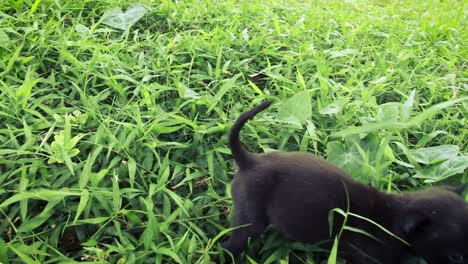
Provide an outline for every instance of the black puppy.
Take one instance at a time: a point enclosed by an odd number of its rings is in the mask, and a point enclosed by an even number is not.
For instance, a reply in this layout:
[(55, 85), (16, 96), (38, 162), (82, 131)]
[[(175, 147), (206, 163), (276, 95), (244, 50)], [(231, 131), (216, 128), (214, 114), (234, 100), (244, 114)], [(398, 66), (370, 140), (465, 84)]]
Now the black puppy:
[[(241, 115), (232, 128), (229, 141), (237, 169), (232, 185), (232, 193), (234, 206), (233, 226), (248, 225), (234, 230), (229, 240), (222, 245), (234, 255), (241, 254), (247, 245), (248, 238), (254, 238), (261, 234), (270, 224), (290, 240), (311, 243), (332, 239), (339, 233), (345, 218), (335, 214), (332, 226), (333, 231), (330, 237), (328, 216), (331, 209), (340, 208), (365, 218), (348, 215), (345, 225), (365, 231), (373, 237), (345, 229), (341, 234), (339, 242), (340, 254), (351, 263), (356, 264), (378, 263), (391, 264), (402, 263), (409, 256), (422, 257), (429, 264), (468, 264), (468, 204), (459, 196), (466, 186), (451, 188), (433, 188), (423, 191), (394, 194), (384, 193), (354, 180), (339, 168), (309, 153), (291, 152), (275, 152), (259, 154), (250, 153), (243, 148), (239, 138), (240, 130), (248, 120), (269, 106), (273, 102), (267, 101)], [(370, 219), (382, 227), (377, 226), (365, 219)]]

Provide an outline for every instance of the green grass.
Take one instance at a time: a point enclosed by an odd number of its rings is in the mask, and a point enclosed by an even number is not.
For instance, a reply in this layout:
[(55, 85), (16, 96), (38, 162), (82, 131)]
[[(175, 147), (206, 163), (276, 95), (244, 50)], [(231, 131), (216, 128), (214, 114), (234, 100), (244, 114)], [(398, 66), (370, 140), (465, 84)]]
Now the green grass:
[[(147, 14), (124, 30), (112, 27), (102, 18), (106, 10), (115, 7), (128, 8), (134, 1), (105, 0), (57, 1), (47, 0), (2, 0), (0, 7), (0, 190), (0, 263), (48, 263), (82, 261), (106, 263), (210, 263), (222, 251), (219, 243), (229, 235), (230, 187), (233, 171), (226, 138), (229, 127), (240, 113), (268, 98), (278, 103), (247, 125), (243, 132), (243, 140), (253, 152), (273, 149), (311, 151), (341, 166), (357, 179), (389, 192), (416, 189), (434, 184), (456, 184), (467, 181), (467, 53), (468, 41), (466, 0), (435, 1), (337, 0), (298, 1), (294, 0), (242, 1), (141, 1)], [(262, 241), (253, 241), (252, 248), (262, 253), (250, 260), (267, 264), (279, 259), (285, 264), (294, 253), (306, 263), (313, 263), (317, 247), (289, 243), (269, 231)]]

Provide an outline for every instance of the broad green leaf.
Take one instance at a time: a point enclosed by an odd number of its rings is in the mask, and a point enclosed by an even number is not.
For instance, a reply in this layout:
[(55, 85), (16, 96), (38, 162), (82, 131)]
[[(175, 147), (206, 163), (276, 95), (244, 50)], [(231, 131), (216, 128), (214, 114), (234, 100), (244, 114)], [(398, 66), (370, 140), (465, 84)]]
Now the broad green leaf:
[(25, 107), (28, 100), (29, 100), (31, 96), (32, 88), (42, 79), (34, 77), (36, 76), (36, 72), (34, 71), (33, 71), (32, 67), (29, 67), (27, 73), (26, 72), (26, 77), (19, 89), (16, 91), (16, 95), (18, 98), (22, 98), (22, 106)]
[(404, 121), (402, 122), (409, 120), (412, 110), (414, 106), (414, 102), (416, 91), (416, 89), (413, 89), (410, 95), (403, 105), (401, 111), (401, 121)]
[(64, 162), (71, 173), (73, 176), (74, 174), (74, 165), (72, 161), (71, 160), (70, 156), (68, 152), (63, 151), (62, 153), (62, 157)]
[(48, 202), (47, 206), (45, 207), (41, 213), (34, 217), (29, 219), (25, 219), (17, 230), (18, 232), (25, 233), (31, 232), (34, 229), (38, 227), (43, 224), (46, 220), (50, 218), (54, 211), (54, 207), (62, 200), (60, 199), (56, 200), (53, 200)]
[(30, 9), (29, 14), (32, 15), (34, 13), (41, 2), (41, 0), (35, 0)]
[(177, 208), (177, 209), (167, 212), (171, 214), (169, 216), (165, 216), (164, 220), (165, 221), (160, 224), (160, 231), (163, 232), (169, 232), (169, 228), (173, 223), (180, 215), (182, 210), (180, 209), (182, 208)]
[(9, 43), (10, 41), (10, 39), (8, 35), (5, 31), (6, 30), (0, 29), (0, 42), (3, 43)]
[(468, 166), (468, 156), (458, 156), (445, 161), (441, 163), (428, 166), (423, 169), (417, 172), (417, 174), (413, 177), (425, 179), (424, 182), (428, 183), (432, 183), (440, 181), (457, 174), (463, 173)]
[(409, 123), (410, 127), (422, 124), (422, 122), (438, 113), (439, 112), (444, 109), (452, 106), (458, 103), (468, 101), (468, 96), (466, 96), (461, 98), (455, 99), (437, 104), (432, 106), (429, 108), (425, 110), (420, 114), (410, 119)]
[(159, 190), (163, 189), (169, 182), (168, 182), (170, 174), (170, 170), (169, 163), (166, 156), (160, 168), (158, 177), (157, 188), (155, 189)]
[(83, 246), (88, 247), (93, 247), (97, 245), (99, 243), (96, 240), (92, 239), (90, 240), (89, 240), (80, 244)]
[(346, 171), (352, 175), (357, 171), (359, 171), (360, 166), (359, 164), (360, 156), (358, 152), (352, 152), (348, 150), (342, 142), (336, 141), (332, 141), (327, 144), (327, 160), (338, 166)]
[[(200, 171), (194, 172), (190, 172), (190, 171), (188, 168), (186, 171), (186, 175), (183, 179), (182, 181), (172, 187), (174, 189), (178, 188), (186, 184), (187, 184), (187, 182), (193, 181), (196, 179), (198, 179), (206, 176), (206, 172)], [(211, 153), (210, 151), (209, 153)]]
[(210, 151), (207, 153), (207, 157), (208, 171), (210, 176), (214, 178), (215, 177), (214, 168), (214, 158), (213, 153), (214, 152)]
[(81, 214), (88, 203), (89, 197), (89, 192), (87, 189), (83, 189), (77, 209), (75, 216), (74, 221), (73, 223), (75, 224)]
[(53, 210), (44, 210), (44, 212), (33, 218), (25, 220), (19, 227), (17, 231), (21, 233), (26, 233), (30, 232), (41, 225), (50, 218), (50, 217), (53, 213)]
[(336, 58), (347, 56), (353, 55), (352, 56), (359, 54), (358, 53), (358, 51), (354, 49), (348, 48), (349, 49), (335, 50), (326, 50), (325, 53), (329, 53), (331, 59)]
[(63, 61), (66, 61), (72, 64), (73, 64), (74, 67), (78, 68), (82, 68), (82, 64), (75, 56), (68, 52), (64, 49), (60, 49), (59, 51), (60, 57), (60, 62), (63, 63)]
[(135, 159), (131, 158), (129, 158), (128, 163), (129, 181), (131, 189), (132, 188), (134, 187), (136, 171), (137, 167)]
[(293, 124), (298, 126), (302, 126), (301, 124), (310, 119), (312, 115), (311, 99), (308, 91), (302, 91), (297, 93), (293, 96), (287, 100), (279, 107), (278, 112), (277, 119), (280, 121)]
[(74, 147), (83, 136), (84, 138), (84, 134), (79, 134), (70, 139), (71, 135), (71, 126), (68, 118), (66, 116), (65, 121), (65, 129), (59, 132), (54, 136), (54, 140), (50, 146), (50, 152), (51, 156), (48, 161), (50, 165), (51, 164), (56, 162), (61, 163), (66, 163), (72, 174), (74, 174), (73, 165), (71, 158), (79, 154), (80, 150)]
[(193, 99), (197, 99), (201, 98), (201, 95), (193, 90), (187, 87), (182, 87), (184, 88), (179, 88), (179, 93), (180, 97), (184, 98)]
[(0, 263), (4, 264), (8, 264), (10, 263), (8, 259), (9, 259), (8, 252), (8, 248), (5, 242), (1, 237), (0, 240)]
[(328, 115), (332, 115), (340, 112), (342, 107), (341, 102), (336, 101), (336, 102), (331, 103), (323, 107), (322, 108), (319, 112), (321, 114)]
[(80, 224), (101, 224), (109, 220), (111, 218), (107, 217), (98, 217), (94, 218), (82, 219), (77, 221), (73, 224), (79, 225)]
[[(19, 191), (22, 192), (26, 191), (26, 189), (29, 183), (29, 178), (27, 174), (26, 169), (24, 166), (21, 170), (21, 177), (18, 188)], [(27, 218), (28, 210), (28, 204), (29, 204), (27, 199), (25, 199), (19, 201), (20, 205), (20, 214), (21, 218), (23, 221)]]
[(249, 264), (258, 264), (258, 262), (257, 262), (249, 256), (247, 255), (246, 257), (248, 261)]
[(428, 134), (423, 134), (423, 135), (419, 140), (416, 145), (416, 147), (420, 147), (424, 146), (428, 143), (433, 139), (439, 135), (444, 134), (442, 135), (448, 134), (448, 132), (444, 130), (436, 130)]
[(87, 185), (89, 181), (92, 176), (92, 167), (96, 160), (99, 155), (103, 149), (103, 147), (101, 146), (97, 146), (90, 155), (88, 155), (81, 173), (79, 179), (79, 187), (80, 189), (84, 189)]
[(248, 81), (249, 84), (255, 92), (259, 95), (264, 95), (263, 91), (253, 82), (249, 80)]
[(376, 120), (379, 122), (397, 122), (399, 119), (399, 111), (400, 113), (401, 104), (397, 103), (388, 103), (386, 104), (380, 105), (377, 111)]
[(112, 190), (113, 188), (112, 195), (113, 207), (114, 211), (118, 212), (121, 208), (122, 198), (120, 190), (119, 181), (117, 174), (116, 176), (115, 174), (112, 180)]
[(413, 155), (414, 160), (420, 163), (425, 164), (430, 164), (428, 165), (439, 163), (446, 160), (451, 159), (457, 156), (459, 152), (459, 147), (456, 145), (442, 145), (438, 146), (424, 148), (420, 148), (411, 152), (412, 157)]
[(67, 196), (77, 196), (81, 195), (81, 192), (66, 191), (58, 190), (29, 190), (29, 191), (21, 193), (16, 194), (2, 202), (0, 205), (0, 208), (3, 208), (11, 204), (22, 200), (29, 199), (35, 199), (49, 201), (59, 200), (62, 199)]
[(379, 131), (386, 129), (397, 130), (408, 129), (422, 124), (422, 122), (446, 108), (454, 105), (461, 102), (467, 101), (468, 97), (463, 97), (456, 99), (452, 100), (435, 105), (427, 109), (420, 114), (412, 118), (410, 118), (408, 122), (395, 121), (371, 123), (358, 127), (350, 127), (332, 134), (332, 137), (344, 137), (355, 134), (365, 133), (369, 133)]
[(306, 84), (302, 74), (301, 73), (299, 69), (300, 68), (297, 68), (296, 73), (296, 77), (299, 84), (301, 88), (301, 89), (305, 90), (306, 88)]
[(154, 240), (159, 238), (160, 230), (160, 224), (159, 224), (155, 215), (153, 211), (153, 204), (151, 198), (152, 195), (154, 191), (154, 185), (151, 185), (150, 188), (149, 197), (145, 200), (143, 200), (144, 205), (146, 205), (146, 209), (147, 225), (139, 239), (141, 244), (142, 241), (145, 250), (148, 250), (151, 246)]
[(225, 79), (223, 83), (221, 86), (214, 96), (211, 104), (208, 110), (206, 111), (209, 113), (217, 106), (219, 102), (225, 94), (225, 93), (234, 88), (237, 80), (243, 74), (238, 74), (234, 76), (226, 80)]
[(123, 30), (127, 30), (128, 29), (145, 15), (146, 11), (143, 5), (137, 4), (130, 7), (124, 12), (118, 7), (113, 8), (105, 11), (101, 20), (102, 23), (115, 28)]
[(25, 43), (23, 41), (16, 49), (14, 53), (9, 57), (9, 60), (6, 67), (3, 71), (4, 72), (0, 72), (0, 77), (6, 75), (13, 67), (13, 66), (18, 59), (19, 55), (22, 50)]
[(24, 263), (29, 264), (38, 264), (40, 263), (36, 261), (28, 255), (31, 254), (31, 252), (26, 252), (19, 248), (15, 247), (15, 245), (10, 245), (8, 248), (14, 252), (15, 254), (19, 256)]
[(91, 186), (96, 187), (98, 187), (99, 184), (102, 180), (109, 172), (109, 170), (108, 169), (104, 169), (96, 173), (91, 173)]
[(157, 247), (155, 249), (154, 247), (154, 252), (157, 254), (165, 255), (171, 258), (177, 263), (182, 264), (187, 262), (185, 261), (183, 261), (178, 254), (169, 248)]
[(331, 137), (344, 137), (356, 134), (366, 133), (370, 133), (387, 129), (393, 129), (400, 130), (405, 129), (409, 127), (408, 123), (396, 122), (380, 122), (378, 123), (369, 123), (359, 127), (351, 126), (343, 130), (336, 132), (332, 133)]
[(373, 135), (369, 135), (361, 140), (357, 137), (349, 137), (346, 142), (334, 141), (328, 142), (326, 151), (328, 160), (341, 168), (356, 179), (366, 184), (378, 176), (375, 175), (375, 170), (376, 162), (379, 161), (379, 169), (382, 170), (385, 168), (382, 164), (388, 164), (385, 156), (377, 156), (380, 145), (378, 138)]
[(188, 217), (189, 214), (187, 210), (186, 206), (189, 201), (185, 201), (179, 196), (174, 192), (166, 188), (163, 188), (163, 190), (178, 206)]
[(83, 37), (87, 36), (89, 34), (90, 30), (89, 28), (84, 25), (80, 23), (77, 23), (75, 27), (75, 30)]

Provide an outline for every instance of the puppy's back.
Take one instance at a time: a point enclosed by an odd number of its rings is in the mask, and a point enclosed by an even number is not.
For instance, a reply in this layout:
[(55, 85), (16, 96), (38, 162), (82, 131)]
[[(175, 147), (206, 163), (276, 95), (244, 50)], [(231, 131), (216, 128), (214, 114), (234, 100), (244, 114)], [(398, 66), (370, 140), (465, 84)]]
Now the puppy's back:
[[(269, 223), (273, 225), (290, 239), (305, 242), (316, 242), (328, 239), (329, 234), (328, 223), (328, 216), (330, 211), (336, 208), (346, 211), (348, 205), (353, 208), (362, 211), (372, 207), (375, 192), (369, 192), (370, 188), (354, 180), (338, 167), (309, 153), (293, 152), (272, 152), (255, 155), (256, 161), (254, 167), (249, 170), (249, 175), (242, 176), (246, 183), (258, 190), (257, 194), (264, 196), (262, 200), (266, 203), (265, 208)], [(341, 221), (336, 221), (335, 230), (339, 228)], [(337, 215), (336, 219), (340, 219)]]

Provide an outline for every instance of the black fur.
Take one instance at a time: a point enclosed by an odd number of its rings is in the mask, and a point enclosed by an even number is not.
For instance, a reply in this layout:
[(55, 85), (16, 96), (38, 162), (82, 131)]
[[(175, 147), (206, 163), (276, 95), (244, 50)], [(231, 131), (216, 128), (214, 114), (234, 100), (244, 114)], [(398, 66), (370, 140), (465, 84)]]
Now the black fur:
[(465, 186), (458, 188), (432, 188), (422, 191), (393, 194), (384, 193), (354, 180), (339, 168), (309, 153), (291, 152), (275, 152), (259, 154), (251, 154), (243, 148), (239, 138), (239, 132), (245, 123), (270, 105), (272, 101), (268, 101), (241, 115), (232, 128), (229, 140), (232, 153), (238, 169), (232, 182), (233, 210), (233, 226), (248, 225), (234, 230), (229, 240), (222, 245), (232, 253), (237, 255), (243, 252), (247, 244), (248, 238), (254, 238), (261, 234), (267, 226), (271, 225), (291, 240), (310, 243), (333, 239), (343, 225), (343, 218), (335, 213), (332, 237), (329, 233), (328, 215), (333, 208), (340, 208), (369, 219), (379, 224), (401, 239), (397, 239), (371, 223), (356, 217), (349, 216), (346, 225), (363, 230), (375, 237), (373, 238), (350, 231), (343, 231), (339, 244), (340, 253), (349, 263), (358, 264), (376, 263), (391, 264), (403, 263), (408, 256), (416, 256), (424, 258), (428, 264), (468, 264), (468, 204), (458, 195), (464, 190)]
[(251, 119), (257, 114), (267, 108), (272, 104), (272, 101), (266, 101), (261, 104), (255, 107), (249, 111), (242, 114), (236, 121), (231, 130), (229, 138), (229, 143), (233, 157), (236, 162), (236, 164), (239, 168), (246, 169), (251, 165), (254, 164), (253, 157), (252, 159), (252, 154), (247, 151), (243, 148), (239, 138), (240, 131), (246, 122)]

